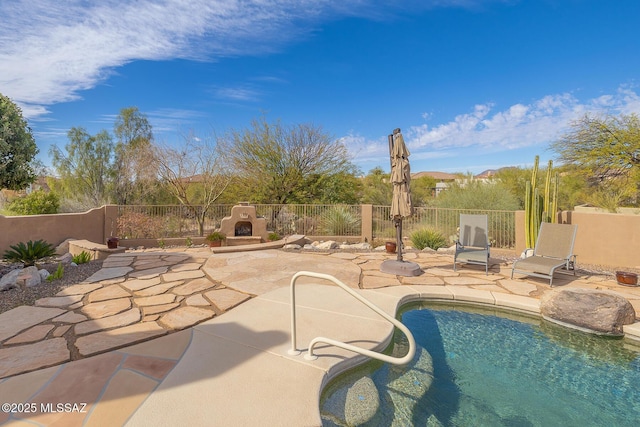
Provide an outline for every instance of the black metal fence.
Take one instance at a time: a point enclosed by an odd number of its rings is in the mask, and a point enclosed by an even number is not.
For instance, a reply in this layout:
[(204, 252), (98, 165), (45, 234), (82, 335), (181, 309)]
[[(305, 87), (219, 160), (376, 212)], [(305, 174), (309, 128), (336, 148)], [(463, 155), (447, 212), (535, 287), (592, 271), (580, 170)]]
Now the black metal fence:
[[(303, 204), (289, 205), (267, 204), (255, 204), (257, 214), (267, 219), (267, 229), (282, 235), (301, 234), (309, 236), (340, 236), (352, 238), (362, 236), (364, 230), (369, 230), (374, 239), (388, 239), (394, 236), (395, 230), (390, 217), (391, 206), (373, 206), (372, 221), (363, 224), (363, 205), (319, 205)], [(118, 207), (118, 233), (121, 238), (163, 238), (197, 236), (199, 228), (197, 218), (201, 215), (203, 207), (188, 208), (181, 205), (125, 205)], [(458, 231), (460, 214), (484, 214), (488, 215), (489, 237), (493, 247), (510, 248), (515, 247), (515, 211), (474, 210), (427, 208), (415, 208), (413, 216), (404, 220), (404, 235), (409, 237), (412, 232), (421, 228), (431, 228), (454, 240)], [(205, 234), (219, 228), (222, 219), (231, 214), (232, 204), (210, 206), (204, 217), (204, 230)]]

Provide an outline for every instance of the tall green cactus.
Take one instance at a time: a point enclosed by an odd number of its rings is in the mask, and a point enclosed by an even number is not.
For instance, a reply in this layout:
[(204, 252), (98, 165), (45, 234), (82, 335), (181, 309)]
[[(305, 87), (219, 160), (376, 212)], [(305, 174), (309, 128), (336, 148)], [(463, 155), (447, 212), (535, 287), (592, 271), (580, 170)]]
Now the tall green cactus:
[(536, 240), (538, 235), (541, 222), (557, 222), (557, 203), (559, 175), (556, 173), (552, 184), (552, 168), (553, 164), (551, 160), (549, 161), (545, 183), (544, 197), (539, 194), (539, 190), (537, 186), (537, 181), (539, 165), (539, 156), (536, 155), (532, 172), (531, 181), (526, 183), (525, 202), (525, 239), (527, 247), (531, 248), (535, 247)]
[(551, 172), (553, 163), (549, 159), (545, 182), (545, 186), (543, 214), (543, 222), (552, 222), (549, 217), (553, 216), (551, 210), (551, 199), (550, 195), (551, 187)]
[(552, 213), (551, 218), (551, 223), (557, 223), (558, 219), (558, 214), (557, 216), (558, 208), (558, 198), (559, 178), (559, 174), (557, 171), (554, 176), (553, 189), (552, 197), (551, 206), (550, 212)]

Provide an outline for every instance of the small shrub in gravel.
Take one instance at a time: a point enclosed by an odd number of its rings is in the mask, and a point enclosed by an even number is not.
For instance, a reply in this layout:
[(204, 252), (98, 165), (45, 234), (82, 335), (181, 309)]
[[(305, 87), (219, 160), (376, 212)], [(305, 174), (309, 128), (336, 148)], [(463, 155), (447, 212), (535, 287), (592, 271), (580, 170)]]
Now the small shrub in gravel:
[(55, 255), (55, 248), (49, 243), (43, 240), (31, 241), (31, 240), (26, 243), (20, 241), (18, 244), (10, 246), (10, 250), (5, 251), (4, 256), (5, 259), (11, 262), (22, 262), (25, 267), (35, 265), (36, 261)]
[(439, 232), (433, 229), (429, 228), (424, 228), (415, 231), (411, 234), (410, 238), (415, 248), (421, 250), (427, 247), (436, 250), (442, 247), (447, 246), (447, 239)]

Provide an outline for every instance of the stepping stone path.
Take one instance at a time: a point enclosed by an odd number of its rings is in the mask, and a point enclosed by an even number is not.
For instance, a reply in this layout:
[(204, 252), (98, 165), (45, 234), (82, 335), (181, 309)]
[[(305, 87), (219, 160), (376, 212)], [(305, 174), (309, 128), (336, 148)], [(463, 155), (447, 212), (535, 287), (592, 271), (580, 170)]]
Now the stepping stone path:
[(103, 268), (81, 284), (71, 286), (59, 292), (56, 296), (37, 300), (34, 306), (21, 306), (0, 314), (0, 378), (7, 377), (117, 349), (184, 329), (220, 314), (251, 298), (249, 294), (226, 288), (221, 282), (212, 280), (206, 276), (202, 267), (212, 253), (206, 251), (180, 253), (165, 251), (151, 252), (131, 252), (112, 255), (104, 261)]
[[(38, 300), (33, 307), (21, 306), (0, 314), (0, 386), (3, 378), (101, 354), (106, 357), (110, 350), (125, 352), (132, 345), (181, 331), (219, 315), (256, 296), (290, 284), (291, 277), (298, 271), (308, 270), (332, 275), (353, 288), (366, 289), (407, 285), (422, 285), (441, 286), (461, 296), (472, 295), (480, 290), (539, 298), (549, 290), (548, 281), (527, 278), (510, 280), (508, 263), (496, 261), (486, 276), (483, 268), (465, 266), (453, 272), (451, 253), (408, 252), (403, 259), (419, 264), (425, 274), (409, 277), (395, 276), (380, 272), (381, 262), (396, 256), (380, 252), (311, 252), (270, 249), (262, 251), (215, 253), (203, 248), (177, 252), (173, 250), (135, 251), (108, 256), (101, 269), (83, 283), (68, 287), (55, 296)], [(616, 291), (622, 294), (640, 313), (640, 288), (626, 288), (600, 276), (573, 276), (567, 287), (573, 286)], [(324, 283), (322, 280), (303, 277), (297, 283)]]

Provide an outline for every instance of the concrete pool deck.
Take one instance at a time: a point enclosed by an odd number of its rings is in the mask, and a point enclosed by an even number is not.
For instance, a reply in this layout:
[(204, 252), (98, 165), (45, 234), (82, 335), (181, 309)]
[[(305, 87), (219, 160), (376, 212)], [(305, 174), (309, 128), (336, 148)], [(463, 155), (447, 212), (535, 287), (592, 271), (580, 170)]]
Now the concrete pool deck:
[[(393, 316), (401, 305), (412, 300), (430, 299), (490, 305), (538, 315), (540, 296), (550, 289), (546, 280), (531, 278), (510, 279), (510, 264), (496, 261), (487, 277), (483, 268), (466, 265), (454, 273), (451, 254), (431, 253), (407, 253), (404, 259), (418, 263), (426, 273), (416, 277), (397, 277), (379, 272), (381, 262), (396, 256), (373, 252), (302, 253), (277, 250), (213, 254), (204, 249), (183, 251), (136, 251), (109, 256), (102, 269), (85, 283), (29, 308), (21, 307), (0, 314), (0, 403), (16, 404), (0, 414), (0, 422), (9, 425), (218, 425), (320, 425), (319, 399), (322, 388), (333, 376), (365, 360), (360, 356), (325, 344), (317, 347), (318, 360), (312, 361), (286, 353), (290, 346), (290, 280), (295, 271), (306, 270), (334, 275)], [(344, 291), (318, 279), (303, 278), (296, 288), (298, 349), (305, 350), (313, 337), (323, 336), (382, 351), (392, 339), (393, 327)], [(609, 276), (579, 274), (575, 276), (556, 275), (555, 286), (612, 290), (626, 297), (640, 314), (640, 289), (620, 286)], [(640, 323), (625, 327), (626, 334), (640, 340)]]

